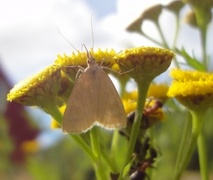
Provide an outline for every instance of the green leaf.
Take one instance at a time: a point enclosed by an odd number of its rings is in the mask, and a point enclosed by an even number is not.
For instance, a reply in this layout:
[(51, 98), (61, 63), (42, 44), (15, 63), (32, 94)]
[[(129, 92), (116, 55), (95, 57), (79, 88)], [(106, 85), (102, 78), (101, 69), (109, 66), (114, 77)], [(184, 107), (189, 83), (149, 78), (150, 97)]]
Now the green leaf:
[(198, 60), (194, 57), (190, 56), (183, 47), (182, 48), (181, 50), (176, 48), (175, 51), (175, 52), (183, 57), (184, 57), (185, 60), (187, 64), (188, 65), (193, 68), (200, 71), (206, 71), (205, 66)]

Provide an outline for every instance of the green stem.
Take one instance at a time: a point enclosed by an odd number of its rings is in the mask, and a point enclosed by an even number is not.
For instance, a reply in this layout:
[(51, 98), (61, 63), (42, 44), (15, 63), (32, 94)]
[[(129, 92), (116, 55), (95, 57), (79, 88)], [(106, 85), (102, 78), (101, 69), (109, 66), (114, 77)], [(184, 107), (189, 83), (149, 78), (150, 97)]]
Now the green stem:
[[(98, 136), (96, 131), (96, 127), (95, 127), (89, 132), (91, 132), (90, 134), (92, 147), (94, 151), (94, 153), (91, 149), (87, 143), (78, 135), (70, 135), (81, 147), (86, 153), (89, 157), (93, 163), (94, 169), (96, 173), (97, 179), (102, 180), (107, 180), (107, 178), (105, 174), (104, 175), (103, 167), (101, 161), (101, 156), (100, 149), (98, 141)], [(48, 113), (56, 120), (61, 124), (62, 124), (62, 121), (63, 117), (57, 106), (53, 106), (52, 104), (51, 108), (48, 108)]]
[(208, 70), (208, 66), (207, 53), (207, 32), (209, 21), (208, 14), (208, 10), (205, 11), (204, 9), (200, 9), (199, 7), (193, 9), (195, 13), (197, 24), (199, 28), (201, 37), (201, 42), (202, 56), (202, 60), (203, 64), (206, 69), (207, 70)]
[(122, 77), (119, 79), (120, 91), (119, 93), (122, 98), (125, 93), (126, 91), (126, 87), (128, 80), (129, 82), (129, 77), (128, 76), (124, 74), (123, 77)]
[(95, 153), (94, 153), (85, 141), (78, 135), (70, 135), (74, 140), (75, 141), (79, 144), (89, 157), (93, 163), (93, 167), (97, 178), (99, 180), (107, 180), (107, 177), (106, 179), (104, 174), (101, 173), (103, 173), (100, 169), (101, 166), (99, 166), (99, 160)]
[(100, 149), (99, 136), (97, 132), (97, 127), (93, 127), (90, 131), (91, 145), (92, 148), (94, 153), (95, 153), (96, 159), (94, 162), (96, 164), (94, 164), (96, 176), (98, 180), (107, 180), (107, 177), (105, 173), (104, 172), (103, 165), (102, 161), (101, 156), (102, 155)]
[(50, 103), (48, 106), (50, 107), (45, 106), (48, 108), (43, 109), (46, 113), (50, 114), (54, 120), (55, 120), (61, 125), (62, 124), (62, 120), (63, 118), (62, 114), (59, 109), (57, 105), (54, 105), (54, 103)]
[(97, 159), (94, 153), (86, 142), (78, 135), (71, 135), (70, 133), (70, 135), (73, 139), (76, 143), (77, 142), (86, 153), (89, 157), (93, 163), (96, 162)]
[(173, 45), (172, 43), (172, 48), (173, 50), (176, 46), (177, 41), (179, 33), (180, 27), (180, 19), (178, 14), (175, 15), (176, 19), (176, 28), (174, 36)]
[(198, 137), (198, 142), (197, 140), (198, 147), (199, 161), (201, 174), (201, 178), (202, 180), (206, 180), (210, 179), (208, 177), (208, 167), (207, 160), (206, 145), (205, 140), (204, 133), (201, 129), (201, 132), (199, 136)]
[(169, 48), (169, 47), (167, 43), (164, 35), (160, 26), (159, 22), (157, 20), (156, 25), (158, 30), (161, 38), (162, 39), (163, 47), (167, 48), (168, 50)]
[(205, 28), (201, 29), (200, 28), (201, 36), (201, 41), (202, 55), (202, 61), (204, 66), (206, 70), (208, 70), (208, 66), (207, 55), (206, 40), (206, 35), (207, 31), (206, 33), (207, 29)]
[(163, 47), (163, 44), (157, 41), (153, 38), (149, 36), (142, 31), (141, 33), (144, 37), (158, 45)]
[(182, 158), (184, 155), (186, 148), (186, 147), (188, 144), (187, 142), (189, 141), (189, 137), (192, 125), (191, 121), (192, 123), (191, 119), (185, 119), (184, 129), (183, 130), (183, 134), (181, 140), (181, 142), (179, 148), (177, 157), (175, 167), (175, 171), (174, 175), (175, 174), (179, 173), (177, 172), (178, 168), (179, 167), (182, 160)]
[[(111, 146), (111, 150), (110, 154), (111, 152), (110, 157), (114, 156), (115, 157), (116, 157), (119, 152), (117, 151), (120, 151), (119, 146), (118, 148), (119, 143), (120, 135), (118, 131), (116, 129), (113, 134)], [(112, 158), (114, 165), (114, 172), (118, 172), (119, 168), (118, 169), (116, 159), (117, 158)]]
[(116, 145), (118, 145), (119, 137), (120, 136), (118, 131), (115, 130), (113, 134), (111, 146), (111, 153), (114, 154), (116, 154), (114, 152), (116, 151), (118, 146)]
[[(97, 165), (98, 159), (96, 155), (91, 149), (87, 143), (78, 135), (73, 135), (69, 134), (73, 139), (75, 142), (79, 144), (84, 151), (89, 157), (93, 163), (94, 169), (96, 172), (100, 172), (99, 171), (99, 165)], [(48, 113), (56, 120), (61, 124), (62, 124), (62, 121), (63, 117), (57, 106), (51, 106), (53, 107), (49, 108)], [(104, 175), (101, 174), (102, 172), (101, 170), (100, 173), (96, 173), (101, 175), (99, 179), (103, 180), (101, 179), (105, 180), (106, 178), (104, 179)], [(94, 140), (95, 136), (93, 139)]]
[(202, 128), (202, 123), (203, 123), (201, 118), (203, 114), (203, 112), (191, 111), (192, 117), (192, 127), (190, 135), (187, 141), (185, 141), (184, 150), (183, 156), (181, 157), (179, 165), (175, 171), (175, 175), (174, 178), (175, 180), (179, 180), (182, 174), (189, 162), (196, 146), (198, 136), (199, 136), (201, 128)]
[(106, 154), (108, 153), (103, 149), (101, 152), (103, 158), (107, 164), (110, 169), (110, 172), (114, 173), (118, 173), (119, 172), (118, 168), (119, 169), (117, 166), (117, 162), (115, 162), (116, 156), (113, 156), (113, 158), (109, 158), (112, 157), (108, 155), (110, 154)]
[(137, 107), (135, 115), (135, 119), (134, 119), (130, 135), (130, 138), (129, 143), (127, 148), (127, 152), (123, 166), (123, 167), (118, 179), (120, 180), (123, 179), (124, 174), (124, 170), (126, 166), (127, 166), (131, 159), (131, 157), (135, 147), (135, 145), (139, 131), (142, 117), (142, 110), (143, 110), (149, 86), (152, 80), (146, 77), (148, 79), (141, 79), (137, 81), (138, 91), (138, 98)]
[[(176, 19), (176, 28), (175, 32), (174, 37), (172, 48), (174, 50), (175, 49), (178, 37), (180, 28), (180, 19), (178, 14), (175, 15)], [(179, 68), (180, 66), (178, 62), (176, 56), (173, 61), (176, 67)]]

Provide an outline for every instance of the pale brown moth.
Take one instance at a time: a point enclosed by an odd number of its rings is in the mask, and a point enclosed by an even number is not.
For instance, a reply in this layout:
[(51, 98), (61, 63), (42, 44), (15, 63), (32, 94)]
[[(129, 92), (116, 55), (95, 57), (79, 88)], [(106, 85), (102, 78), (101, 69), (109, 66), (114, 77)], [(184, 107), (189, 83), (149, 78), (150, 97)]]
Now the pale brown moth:
[(63, 117), (62, 128), (64, 132), (71, 133), (81, 133), (85, 132), (91, 128), (95, 125), (98, 125), (108, 129), (121, 128), (125, 128), (127, 121), (126, 116), (122, 102), (119, 95), (114, 86), (108, 75), (96, 62), (91, 53), (87, 51), (87, 67), (77, 79), (73, 88), (70, 96), (68, 100), (66, 109)]

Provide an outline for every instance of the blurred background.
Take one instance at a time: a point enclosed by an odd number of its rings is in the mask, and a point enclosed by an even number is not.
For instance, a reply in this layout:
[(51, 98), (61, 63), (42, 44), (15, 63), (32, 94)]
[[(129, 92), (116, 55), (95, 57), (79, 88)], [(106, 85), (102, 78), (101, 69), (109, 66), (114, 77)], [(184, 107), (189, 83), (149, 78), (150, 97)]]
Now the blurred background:
[[(69, 55), (75, 50), (62, 38), (61, 33), (74, 45), (76, 49), (82, 50), (82, 44), (86, 44), (87, 48), (93, 47), (92, 30), (94, 34), (94, 48), (113, 48), (118, 52), (124, 49), (137, 46), (156, 46), (154, 43), (135, 33), (130, 33), (125, 30), (128, 25), (133, 21), (146, 9), (155, 4), (161, 3), (166, 4), (172, 1), (167, 0), (154, 0), (150, 1), (142, 0), (63, 0), (0, 0), (0, 179), (66, 179), (88, 179), (85, 177), (93, 177), (90, 161), (73, 141), (59, 130), (50, 129), (51, 117), (35, 107), (24, 107), (15, 103), (10, 103), (6, 101), (6, 95), (13, 86), (21, 80), (40, 71), (47, 66), (51, 65), (57, 57), (57, 55), (65, 53)], [(159, 133), (160, 149), (162, 156), (160, 160), (161, 168), (157, 168), (162, 172), (162, 177), (170, 177), (175, 159), (175, 151), (177, 147), (176, 143), (180, 138), (183, 122), (187, 115), (177, 111), (177, 116), (169, 117), (169, 113), (166, 121), (161, 125)], [(186, 50), (193, 52), (196, 56), (200, 57), (200, 49), (199, 34), (197, 30), (183, 23), (178, 42), (179, 47), (184, 46)], [(170, 12), (164, 11), (160, 18), (160, 22), (167, 37), (169, 43), (170, 36), (173, 36), (175, 29), (174, 17)], [(143, 27), (152, 37), (158, 39), (158, 35), (152, 23), (146, 22)], [(157, 81), (169, 83), (168, 73), (164, 73)], [(199, 168), (196, 153), (191, 169), (195, 171)], [(209, 137), (212, 137), (213, 123), (208, 123), (207, 126)], [(182, 15), (190, 8), (187, 7), (182, 10)], [(211, 23), (209, 32), (213, 31), (213, 25)], [(213, 52), (212, 49), (208, 49), (210, 56)], [(209, 33), (209, 39), (213, 39), (213, 35)], [(213, 146), (211, 145), (209, 151), (212, 152)], [(210, 111), (209, 118), (213, 117)], [(209, 144), (213, 144), (210, 138)], [(212, 156), (210, 165), (212, 166)]]

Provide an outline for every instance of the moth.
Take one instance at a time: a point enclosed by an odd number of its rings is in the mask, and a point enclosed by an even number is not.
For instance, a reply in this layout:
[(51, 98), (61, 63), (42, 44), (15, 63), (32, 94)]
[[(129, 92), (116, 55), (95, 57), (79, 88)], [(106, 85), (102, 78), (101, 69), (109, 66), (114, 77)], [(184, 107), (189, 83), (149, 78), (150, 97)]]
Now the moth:
[(127, 127), (126, 126), (127, 121), (126, 117), (125, 110), (119, 95), (107, 73), (97, 64), (91, 53), (87, 51), (87, 67), (81, 74), (77, 79), (70, 95), (68, 99), (67, 106), (64, 113), (62, 124), (62, 128), (64, 132), (77, 134), (85, 132), (91, 128), (95, 125), (101, 126), (108, 129), (121, 128)]

